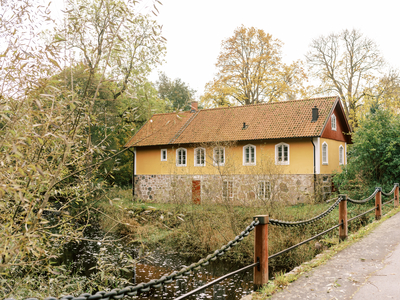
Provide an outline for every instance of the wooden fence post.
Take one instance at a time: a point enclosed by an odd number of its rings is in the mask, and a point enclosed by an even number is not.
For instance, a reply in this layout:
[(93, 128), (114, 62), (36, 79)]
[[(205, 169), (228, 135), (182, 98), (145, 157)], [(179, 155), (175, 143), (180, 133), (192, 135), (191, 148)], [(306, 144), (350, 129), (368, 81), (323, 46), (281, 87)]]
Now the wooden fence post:
[(347, 211), (347, 195), (342, 194), (338, 196), (342, 198), (342, 200), (339, 204), (339, 225), (342, 221), (343, 222), (342, 226), (339, 227), (339, 240), (342, 241), (346, 239), (347, 239), (348, 233)]
[(382, 213), (382, 208), (381, 193), (382, 189), (381, 187), (377, 187), (378, 191), (375, 196), (375, 206), (377, 207), (375, 211), (375, 219), (380, 221)]
[(259, 261), (259, 265), (254, 269), (253, 284), (254, 282), (254, 290), (258, 290), (263, 285), (268, 283), (268, 231), (269, 215), (260, 215), (254, 217), (254, 221), (257, 217), (260, 223), (255, 227), (255, 234), (254, 257), (254, 262)]
[(394, 207), (398, 207), (399, 205), (399, 183), (395, 183), (394, 199)]

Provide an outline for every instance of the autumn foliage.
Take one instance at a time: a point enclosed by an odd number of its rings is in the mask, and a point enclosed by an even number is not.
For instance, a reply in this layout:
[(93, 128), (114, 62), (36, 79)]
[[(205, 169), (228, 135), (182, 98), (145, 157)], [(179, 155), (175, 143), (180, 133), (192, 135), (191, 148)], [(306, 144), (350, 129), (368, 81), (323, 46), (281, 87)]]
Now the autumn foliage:
[(217, 60), (216, 66), (219, 72), (214, 79), (206, 85), (205, 93), (202, 99), (203, 104), (207, 106), (224, 106), (230, 104), (238, 105), (236, 104), (246, 105), (290, 99), (294, 99), (298, 95), (305, 96), (306, 90), (303, 85), (307, 78), (301, 61), (296, 61), (289, 65), (283, 64), (281, 50), (282, 46), (282, 42), (271, 35), (266, 33), (262, 29), (248, 28), (241, 26), (234, 31), (234, 35), (222, 42), (222, 48)]

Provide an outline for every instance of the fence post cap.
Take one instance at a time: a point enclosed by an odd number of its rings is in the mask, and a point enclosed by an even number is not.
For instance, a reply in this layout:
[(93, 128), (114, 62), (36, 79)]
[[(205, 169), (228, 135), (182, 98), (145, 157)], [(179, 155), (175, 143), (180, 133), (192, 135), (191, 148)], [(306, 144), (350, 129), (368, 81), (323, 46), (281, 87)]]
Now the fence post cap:
[(382, 191), (382, 189), (383, 188), (379, 187), (374, 188), (379, 191)]
[(338, 198), (339, 197), (340, 198), (341, 196), (342, 200), (347, 200), (347, 194), (339, 194)]
[(267, 215), (256, 215), (258, 216), (254, 216), (253, 219), (254, 220), (258, 219), (260, 225), (264, 225), (269, 223), (269, 216)]
[(394, 183), (395, 186), (399, 186), (399, 183)]

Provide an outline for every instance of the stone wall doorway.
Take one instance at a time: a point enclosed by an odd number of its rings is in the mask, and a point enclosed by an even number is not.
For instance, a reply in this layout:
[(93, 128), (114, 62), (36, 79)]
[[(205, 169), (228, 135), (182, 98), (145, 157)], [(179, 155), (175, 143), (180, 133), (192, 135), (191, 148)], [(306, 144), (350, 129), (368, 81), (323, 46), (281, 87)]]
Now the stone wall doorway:
[(195, 204), (200, 204), (201, 202), (201, 181), (199, 180), (192, 180), (192, 202)]

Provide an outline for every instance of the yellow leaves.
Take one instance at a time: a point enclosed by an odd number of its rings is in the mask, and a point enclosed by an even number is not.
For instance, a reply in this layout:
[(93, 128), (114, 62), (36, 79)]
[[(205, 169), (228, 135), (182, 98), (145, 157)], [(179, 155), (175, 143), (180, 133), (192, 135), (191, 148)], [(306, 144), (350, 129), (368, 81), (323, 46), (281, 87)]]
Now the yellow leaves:
[[(286, 99), (286, 95), (292, 95), (297, 93), (299, 84), (301, 86), (306, 77), (303, 72), (297, 71), (297, 65), (286, 66), (282, 61), (281, 51), (282, 43), (277, 39), (273, 39), (271, 35), (266, 33), (262, 30), (253, 27), (247, 28), (243, 26), (236, 29), (233, 36), (222, 42), (222, 50), (217, 60), (216, 67), (220, 70), (213, 82), (207, 84), (205, 94), (202, 98), (202, 102), (212, 106), (218, 106), (225, 105), (229, 103), (247, 105)], [(292, 77), (293, 73), (296, 77)], [(295, 85), (290, 82), (295, 82)]]

